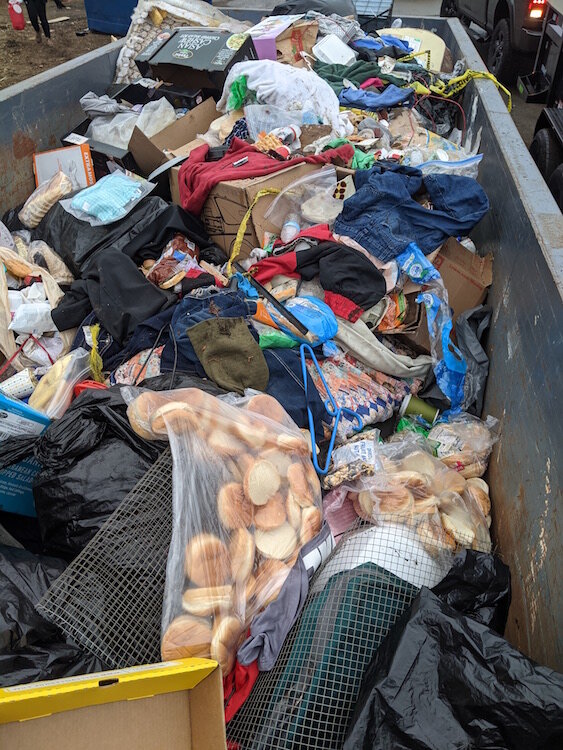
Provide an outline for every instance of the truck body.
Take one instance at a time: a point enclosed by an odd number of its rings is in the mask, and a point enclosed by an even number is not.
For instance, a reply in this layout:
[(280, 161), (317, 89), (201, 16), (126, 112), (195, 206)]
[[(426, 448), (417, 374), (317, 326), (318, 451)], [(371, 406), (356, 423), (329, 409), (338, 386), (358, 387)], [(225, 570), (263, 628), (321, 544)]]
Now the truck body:
[[(563, 290), (563, 217), (515, 127), (496, 86), (488, 80), (473, 80), (464, 90), (463, 106), (467, 114), (468, 138), (480, 135), (480, 150), (484, 155), (478, 178), (490, 198), (491, 209), (471, 235), (481, 254), (494, 253), (494, 279), (488, 298), (494, 314), (487, 344), (490, 366), (484, 412), (498, 418), (501, 437), (493, 452), (488, 472), (493, 508), (493, 532), (497, 550), (511, 570), (513, 595), (506, 636), (513, 644), (539, 662), (563, 671), (563, 649), (560, 624), (563, 617), (559, 565), (563, 555), (561, 507), (562, 470), (559, 455), (563, 441), (563, 424), (558, 411), (562, 400), (563, 322), (561, 298)], [(78, 99), (89, 89), (102, 95), (112, 82), (120, 41), (0, 92), (0, 210), (4, 212), (25, 200), (33, 188), (32, 153), (57, 146), (60, 137), (83, 118)], [(422, 26), (441, 35), (455, 59), (464, 58), (472, 70), (486, 69), (458, 19), (403, 19), (403, 25)]]

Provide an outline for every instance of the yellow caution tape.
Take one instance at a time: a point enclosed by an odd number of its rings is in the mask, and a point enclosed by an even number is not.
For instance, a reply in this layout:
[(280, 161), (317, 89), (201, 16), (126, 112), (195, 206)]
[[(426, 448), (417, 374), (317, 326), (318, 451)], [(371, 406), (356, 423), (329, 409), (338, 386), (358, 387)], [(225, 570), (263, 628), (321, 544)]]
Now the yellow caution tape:
[(431, 51), (429, 50), (422, 50), (424, 51), (414, 52), (407, 55), (398, 59), (397, 58), (397, 62), (407, 62), (413, 60), (418, 62), (417, 58), (421, 56), (426, 56), (426, 69), (428, 70), (430, 69)]
[[(447, 82), (437, 79), (427, 87), (430, 91), (444, 98), (450, 98), (459, 93), (471, 80), (480, 79), (484, 79), (492, 81), (498, 89), (502, 90), (508, 99), (507, 106), (509, 113), (512, 108), (512, 97), (510, 91), (499, 82), (493, 74), (487, 72), (468, 70), (460, 76), (451, 79)], [(419, 93), (419, 82), (412, 82), (409, 86)]]
[(240, 252), (242, 245), (248, 222), (254, 207), (260, 198), (269, 195), (279, 194), (281, 190), (277, 188), (266, 188), (261, 190), (257, 193), (245, 214), (238, 229), (227, 266), (227, 274), (228, 276), (232, 275), (232, 265), (238, 256)]
[(90, 367), (93, 377), (96, 382), (102, 383), (104, 382), (103, 371), (103, 362), (98, 350), (98, 338), (100, 330), (100, 323), (90, 326), (90, 330), (92, 339), (92, 347), (90, 353)]

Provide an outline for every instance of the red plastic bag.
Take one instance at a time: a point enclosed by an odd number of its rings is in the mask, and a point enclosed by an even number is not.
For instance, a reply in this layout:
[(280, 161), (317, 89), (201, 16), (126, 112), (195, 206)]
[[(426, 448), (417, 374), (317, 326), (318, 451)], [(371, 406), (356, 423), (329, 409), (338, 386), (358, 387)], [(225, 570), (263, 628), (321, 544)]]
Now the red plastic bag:
[(17, 0), (9, 0), (9, 13), (11, 22), (14, 30), (24, 30), (26, 23), (21, 3)]

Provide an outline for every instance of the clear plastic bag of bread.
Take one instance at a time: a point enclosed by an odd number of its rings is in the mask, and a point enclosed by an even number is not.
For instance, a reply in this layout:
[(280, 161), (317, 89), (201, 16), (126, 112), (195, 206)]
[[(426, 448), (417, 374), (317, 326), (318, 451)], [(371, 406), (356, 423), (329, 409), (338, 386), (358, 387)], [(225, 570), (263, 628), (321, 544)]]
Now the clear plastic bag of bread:
[(311, 462), (308, 442), (279, 403), (267, 394), (257, 394), (235, 406), (195, 388), (164, 392), (146, 391), (130, 402), (131, 389), (124, 389), (131, 426), (145, 439), (169, 439), (173, 458), (173, 535), (168, 560), (162, 622), (162, 658), (210, 657), (218, 661), (225, 675), (229, 673), (254, 615), (276, 598), (303, 545), (319, 532), (322, 520), (320, 483)]
[(62, 198), (71, 193), (73, 189), (71, 180), (62, 171), (58, 171), (51, 179), (40, 184), (27, 200), (18, 214), (18, 217), (23, 225), (30, 229), (37, 227), (48, 211)]
[(434, 426), (428, 434), (428, 439), (433, 442), (437, 457), (447, 466), (454, 469), (467, 479), (482, 477), (486, 471), (493, 446), (498, 440), (496, 432), (499, 421), (490, 416), (484, 421), (467, 413), (463, 413), (449, 418), (448, 422), (440, 423)]
[(468, 480), (433, 456), (428, 441), (422, 436), (412, 433), (405, 433), (405, 438), (377, 446), (380, 466), (371, 477), (363, 476), (347, 488), (357, 515), (366, 520), (382, 520), (400, 517), (420, 528), (420, 534), (436, 542), (437, 547), (444, 547), (453, 551), (460, 548), (471, 548), (485, 552), (491, 551), (490, 526), (490, 503), (487, 484), (482, 480), (472, 479)]

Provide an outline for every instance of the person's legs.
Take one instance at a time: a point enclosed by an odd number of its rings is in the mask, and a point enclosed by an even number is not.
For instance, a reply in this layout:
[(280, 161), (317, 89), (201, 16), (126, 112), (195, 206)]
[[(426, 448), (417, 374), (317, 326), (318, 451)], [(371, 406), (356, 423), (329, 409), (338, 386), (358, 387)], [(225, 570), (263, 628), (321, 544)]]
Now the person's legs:
[(28, 12), (30, 22), (36, 33), (37, 37), (37, 41), (40, 42), (41, 40), (37, 10), (35, 0), (26, 0), (26, 5)]
[(36, 0), (37, 9), (42, 28), (46, 38), (50, 40), (51, 34), (46, 12), (46, 4), (45, 0)]

